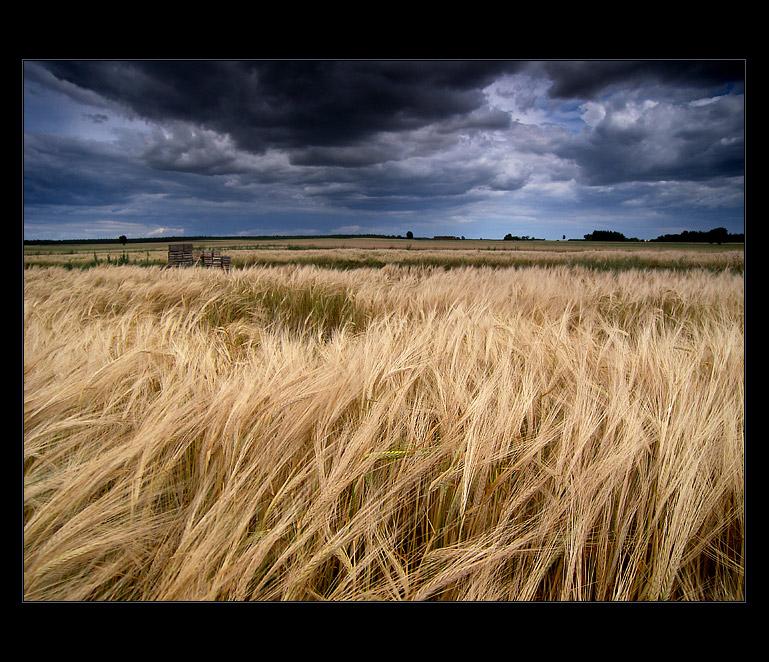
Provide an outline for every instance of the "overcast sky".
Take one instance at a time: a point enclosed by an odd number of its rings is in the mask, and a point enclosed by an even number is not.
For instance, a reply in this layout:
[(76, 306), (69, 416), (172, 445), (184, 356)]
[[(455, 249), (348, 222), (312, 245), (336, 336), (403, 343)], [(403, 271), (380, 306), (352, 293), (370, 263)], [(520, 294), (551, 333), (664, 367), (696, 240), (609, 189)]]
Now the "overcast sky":
[(502, 238), (507, 233), (552, 239), (578, 238), (599, 228), (647, 240), (668, 233), (725, 227), (732, 233), (744, 232), (745, 61), (37, 61), (24, 60), (24, 239), (51, 239), (171, 236), (377, 233)]

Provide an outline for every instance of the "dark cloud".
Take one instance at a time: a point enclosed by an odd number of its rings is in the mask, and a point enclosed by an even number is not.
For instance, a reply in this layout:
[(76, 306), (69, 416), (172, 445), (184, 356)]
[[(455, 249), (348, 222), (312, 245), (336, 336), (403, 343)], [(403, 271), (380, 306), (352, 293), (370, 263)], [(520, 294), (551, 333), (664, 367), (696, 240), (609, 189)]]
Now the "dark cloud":
[(541, 68), (552, 81), (549, 93), (551, 97), (562, 99), (595, 99), (611, 88), (619, 86), (625, 88), (646, 85), (660, 85), (672, 90), (682, 88), (687, 90), (696, 89), (723, 92), (727, 87), (736, 86), (740, 89), (744, 86), (745, 62), (740, 60), (672, 60), (668, 61), (555, 61), (543, 63)]
[(269, 148), (345, 147), (368, 139), (379, 133), (405, 131), (467, 115), (481, 127), (506, 121), (500, 114), (471, 115), (484, 105), (482, 88), (501, 73), (515, 71), (523, 65), (515, 62), (463, 61), (185, 61), (56, 61), (37, 63), (57, 78), (91, 91), (141, 117), (154, 121), (171, 120), (190, 122), (231, 136), (240, 148), (260, 153)]
[(161, 130), (154, 131), (148, 140), (148, 144), (141, 155), (145, 163), (155, 170), (174, 171), (205, 175), (212, 175), (236, 173), (240, 170), (236, 153), (226, 139), (212, 132), (197, 129), (191, 124), (178, 122), (168, 124)]
[[(604, 201), (626, 211), (645, 208), (659, 213), (691, 203), (701, 209), (739, 205), (744, 165), (744, 61), (537, 61), (36, 61), (25, 63), (25, 214), (51, 208), (156, 217), (177, 209), (164, 227), (181, 227), (183, 218), (230, 215), (234, 227), (252, 214), (372, 214), (378, 211), (440, 216), (503, 216), (525, 206), (527, 219), (552, 203), (567, 208)], [(538, 235), (536, 228), (510, 228), (514, 234)], [(479, 212), (470, 212), (470, 203), (480, 201)]]
[[(254, 202), (254, 196), (247, 187), (235, 188), (222, 187), (214, 178), (206, 176), (193, 177), (181, 167), (157, 176), (148, 176), (146, 161), (126, 156), (124, 146), (92, 141), (83, 141), (72, 137), (28, 133), (24, 139), (24, 202), (26, 208), (49, 206), (58, 207), (115, 209), (132, 205), (139, 198), (161, 198), (166, 201), (176, 200), (192, 200), (216, 202)], [(214, 169), (215, 164), (208, 163), (209, 169)]]
[(602, 107), (603, 117), (593, 130), (560, 146), (557, 152), (561, 157), (571, 159), (579, 166), (582, 180), (591, 185), (603, 185), (621, 182), (678, 181), (698, 181), (724, 177), (729, 178), (744, 175), (744, 141), (743, 100), (741, 96), (722, 96), (699, 103), (673, 104), (648, 100), (643, 103), (631, 102), (619, 99)]
[[(132, 179), (138, 179), (142, 174), (126, 162), (121, 154), (102, 146), (84, 145), (81, 141), (68, 137), (27, 134), (24, 141), (25, 160), (24, 167), (24, 204), (45, 205), (113, 205), (127, 203), (138, 189), (126, 184)], [(146, 180), (141, 190), (148, 190)], [(149, 183), (150, 192), (153, 186)]]
[(346, 168), (360, 168), (393, 160), (401, 156), (401, 150), (394, 145), (381, 144), (374, 143), (352, 148), (329, 146), (311, 146), (294, 150), (290, 157), (290, 164), (298, 166), (326, 166)]
[(103, 124), (109, 120), (109, 116), (103, 113), (84, 113), (83, 116), (95, 124)]

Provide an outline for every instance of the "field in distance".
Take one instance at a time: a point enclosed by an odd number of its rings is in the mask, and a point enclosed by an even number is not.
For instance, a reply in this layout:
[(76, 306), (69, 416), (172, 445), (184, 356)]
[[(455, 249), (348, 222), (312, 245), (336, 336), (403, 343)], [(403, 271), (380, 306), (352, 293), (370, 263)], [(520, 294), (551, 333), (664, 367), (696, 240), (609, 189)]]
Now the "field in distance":
[(115, 242), (30, 244), (24, 246), (24, 266), (60, 266), (79, 268), (108, 264), (165, 265), (167, 261), (169, 243), (192, 243), (195, 250), (216, 249), (231, 257), (233, 268), (303, 264), (334, 268), (381, 267), (385, 265), (458, 267), (463, 266), (546, 266), (561, 265), (620, 270), (631, 268), (689, 268), (694, 267), (741, 272), (744, 267), (744, 244), (629, 242), (548, 241), (543, 240), (515, 241), (484, 239), (449, 240), (433, 239), (409, 239), (382, 237), (283, 237), (252, 239), (174, 239), (168, 242), (129, 242), (124, 246)]

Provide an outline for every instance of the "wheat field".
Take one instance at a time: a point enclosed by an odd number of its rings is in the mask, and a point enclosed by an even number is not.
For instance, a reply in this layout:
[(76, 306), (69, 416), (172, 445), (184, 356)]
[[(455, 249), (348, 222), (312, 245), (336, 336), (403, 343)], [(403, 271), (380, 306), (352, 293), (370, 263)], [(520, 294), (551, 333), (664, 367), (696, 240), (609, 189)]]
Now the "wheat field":
[(218, 270), (102, 265), (85, 271), (54, 267), (26, 269), (24, 280), (23, 598), (33, 601), (736, 601), (744, 600), (744, 277), (728, 271), (647, 269), (599, 270), (567, 265), (520, 268), (390, 266), (343, 270), (289, 265)]

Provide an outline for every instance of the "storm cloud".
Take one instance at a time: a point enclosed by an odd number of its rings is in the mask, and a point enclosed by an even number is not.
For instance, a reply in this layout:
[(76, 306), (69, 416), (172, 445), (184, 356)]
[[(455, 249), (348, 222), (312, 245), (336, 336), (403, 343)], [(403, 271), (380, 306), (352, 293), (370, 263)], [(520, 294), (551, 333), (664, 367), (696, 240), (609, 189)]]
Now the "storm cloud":
[[(636, 236), (655, 236), (668, 231), (726, 226), (733, 232), (743, 232), (745, 61), (330, 61), (205, 61), (25, 61), (25, 132), (24, 165), (25, 237), (51, 233), (59, 215), (62, 233), (89, 233), (88, 221), (124, 218), (151, 233), (161, 218), (190, 234), (290, 234), (293, 227), (325, 233), (355, 223), (362, 231), (424, 234), (580, 236), (600, 221)], [(72, 225), (79, 213), (83, 227)]]

